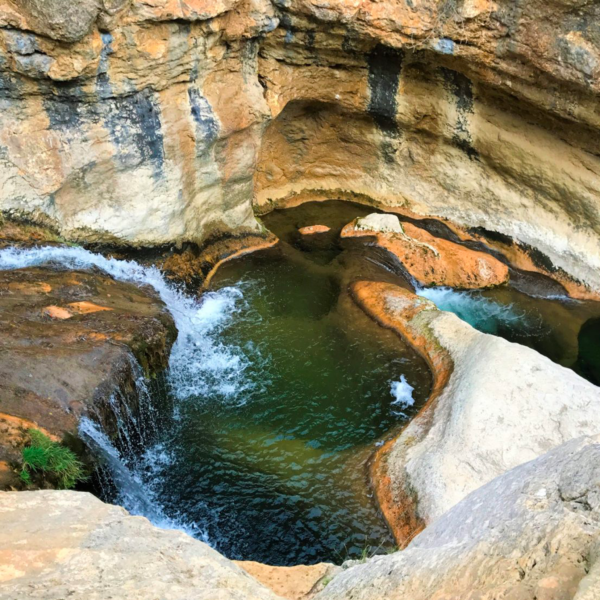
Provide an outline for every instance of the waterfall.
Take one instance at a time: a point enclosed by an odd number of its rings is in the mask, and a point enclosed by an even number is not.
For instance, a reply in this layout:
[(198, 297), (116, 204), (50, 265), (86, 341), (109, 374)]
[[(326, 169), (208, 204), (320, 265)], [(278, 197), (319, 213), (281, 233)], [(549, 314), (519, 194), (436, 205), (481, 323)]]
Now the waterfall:
[[(107, 258), (78, 247), (39, 247), (28, 249), (7, 248), (0, 251), (0, 270), (8, 270), (50, 264), (69, 269), (86, 269), (97, 267), (117, 280), (151, 286), (158, 294), (173, 317), (178, 331), (178, 337), (171, 352), (167, 377), (170, 394), (177, 401), (214, 395), (226, 401), (248, 387), (244, 373), (249, 362), (242, 349), (219, 342), (218, 331), (232, 319), (243, 301), (242, 291), (235, 287), (227, 287), (215, 292), (206, 293), (200, 298), (187, 295), (177, 286), (167, 281), (157, 267), (141, 265), (135, 261)], [(138, 414), (134, 415), (126, 401), (117, 394), (109, 398), (108, 407), (113, 413), (118, 429), (118, 438), (113, 442), (101, 428), (99, 422), (86, 417), (80, 421), (79, 432), (83, 441), (100, 460), (102, 467), (117, 491), (116, 501), (133, 514), (145, 516), (158, 526), (183, 530), (206, 541), (206, 535), (193, 524), (187, 523), (177, 515), (166, 515), (159, 499), (160, 469), (168, 468), (169, 455), (166, 449), (157, 442), (155, 408), (139, 365), (133, 360), (132, 368), (135, 378), (139, 403)]]
[(120, 260), (103, 256), (78, 247), (40, 247), (31, 249), (6, 248), (0, 251), (0, 271), (35, 266), (51, 262), (63, 268), (80, 269), (99, 268), (118, 280), (152, 287), (159, 295), (172, 315), (178, 331), (178, 337), (171, 353), (169, 365), (169, 381), (176, 397), (181, 399), (194, 395), (204, 395), (215, 393), (220, 396), (231, 397), (245, 389), (244, 371), (248, 363), (243, 353), (236, 349), (222, 345), (211, 333), (236, 313), (238, 304), (243, 300), (241, 291), (234, 287), (227, 287), (215, 292), (205, 293), (201, 299), (187, 295), (177, 286), (167, 281), (159, 269), (153, 266), (143, 266), (132, 260)]

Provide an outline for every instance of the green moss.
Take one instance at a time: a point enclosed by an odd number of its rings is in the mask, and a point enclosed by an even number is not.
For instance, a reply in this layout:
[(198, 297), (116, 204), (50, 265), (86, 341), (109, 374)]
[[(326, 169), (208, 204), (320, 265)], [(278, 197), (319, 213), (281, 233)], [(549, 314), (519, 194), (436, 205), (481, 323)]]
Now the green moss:
[(61, 489), (71, 489), (79, 482), (86, 479), (83, 465), (69, 448), (52, 440), (40, 431), (35, 429), (29, 429), (30, 444), (22, 450), (22, 469), (19, 476), (25, 485), (32, 485), (34, 475)]

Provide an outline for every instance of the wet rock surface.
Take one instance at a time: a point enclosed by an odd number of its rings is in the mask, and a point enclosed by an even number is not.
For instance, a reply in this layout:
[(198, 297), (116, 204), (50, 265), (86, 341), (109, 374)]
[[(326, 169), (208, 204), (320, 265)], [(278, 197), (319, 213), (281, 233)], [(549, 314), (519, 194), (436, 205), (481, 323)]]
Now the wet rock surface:
[(408, 273), (421, 286), (446, 286), (461, 289), (475, 289), (496, 286), (507, 282), (509, 278), (509, 268), (493, 256), (432, 235), (427, 231), (410, 223), (401, 224), (396, 215), (376, 214), (349, 224), (343, 229), (341, 235), (343, 239), (364, 237), (373, 239), (373, 243), (388, 251), (397, 258)]
[(330, 232), (330, 227), (323, 225), (312, 225), (310, 226), (302, 227), (298, 230), (299, 234), (304, 236), (309, 235), (314, 235), (326, 233)]
[[(116, 281), (106, 274), (89, 271), (64, 271), (57, 267), (33, 267), (0, 273), (0, 413), (25, 420), (60, 437), (68, 433), (76, 433), (78, 422), (82, 415), (91, 414), (110, 425), (108, 405), (111, 396), (120, 394), (134, 406), (136, 401), (135, 381), (143, 372), (150, 375), (166, 367), (169, 351), (176, 335), (171, 317), (153, 291)], [(1, 446), (9, 446), (5, 460), (14, 459), (18, 449), (3, 436)]]

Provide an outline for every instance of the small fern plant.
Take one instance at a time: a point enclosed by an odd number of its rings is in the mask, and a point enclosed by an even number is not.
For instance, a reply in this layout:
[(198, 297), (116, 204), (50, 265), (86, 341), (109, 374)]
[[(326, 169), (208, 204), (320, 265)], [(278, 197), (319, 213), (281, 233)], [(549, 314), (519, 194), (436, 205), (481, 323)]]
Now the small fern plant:
[(68, 448), (59, 443), (54, 441), (37, 429), (28, 429), (30, 444), (22, 450), (22, 468), (20, 475), (22, 482), (31, 486), (33, 473), (38, 473), (53, 483), (60, 489), (72, 489), (78, 482), (86, 480), (84, 467), (75, 454)]

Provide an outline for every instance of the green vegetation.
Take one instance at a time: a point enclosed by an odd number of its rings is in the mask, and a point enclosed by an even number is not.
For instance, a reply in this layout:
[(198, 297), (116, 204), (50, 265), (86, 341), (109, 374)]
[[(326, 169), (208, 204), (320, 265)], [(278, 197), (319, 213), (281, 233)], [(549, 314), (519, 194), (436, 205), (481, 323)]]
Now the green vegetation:
[(20, 475), (21, 480), (27, 485), (32, 484), (32, 473), (40, 474), (45, 479), (60, 489), (72, 489), (78, 482), (86, 479), (83, 465), (69, 448), (52, 440), (40, 431), (35, 429), (29, 429), (30, 445), (24, 448), (22, 452), (23, 465)]

